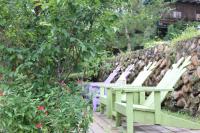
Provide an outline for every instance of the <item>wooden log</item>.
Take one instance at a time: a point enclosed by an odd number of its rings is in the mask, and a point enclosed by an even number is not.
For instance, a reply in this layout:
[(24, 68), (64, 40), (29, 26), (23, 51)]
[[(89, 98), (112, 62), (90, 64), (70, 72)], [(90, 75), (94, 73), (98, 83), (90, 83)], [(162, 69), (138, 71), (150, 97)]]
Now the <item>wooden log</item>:
[(190, 88), (189, 88), (185, 85), (183, 85), (182, 90), (185, 94), (186, 93), (190, 92)]
[(197, 75), (200, 79), (200, 66), (198, 66), (196, 72)]
[(182, 77), (182, 80), (184, 84), (187, 84), (189, 81), (189, 76), (186, 72)]
[(183, 90), (178, 90), (180, 91), (176, 91), (172, 93), (172, 95), (175, 100), (180, 99), (178, 98), (183, 97), (184, 93)]
[(197, 115), (199, 118), (200, 115), (200, 103), (197, 111)]
[(177, 100), (176, 106), (180, 108), (184, 108), (186, 105), (187, 104), (185, 99), (182, 97), (181, 98)]
[(194, 50), (197, 46), (197, 45), (194, 41), (190, 46), (189, 51), (190, 51)]
[(195, 56), (192, 56), (191, 60), (193, 65), (196, 66), (200, 65), (200, 62), (197, 55), (193, 55)]
[(196, 69), (196, 67), (192, 64), (190, 65), (188, 65), (187, 68), (189, 71), (195, 71)]

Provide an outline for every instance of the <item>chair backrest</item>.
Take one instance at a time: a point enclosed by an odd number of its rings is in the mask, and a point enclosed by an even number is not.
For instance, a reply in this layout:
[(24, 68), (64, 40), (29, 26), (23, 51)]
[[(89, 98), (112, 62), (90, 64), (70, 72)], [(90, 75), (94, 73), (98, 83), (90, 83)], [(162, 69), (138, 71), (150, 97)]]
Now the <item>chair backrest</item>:
[[(150, 63), (146, 66), (144, 68), (138, 75), (135, 79), (131, 84), (131, 85), (136, 86), (142, 86), (142, 85), (144, 82), (153, 71), (156, 67), (157, 66), (157, 62), (151, 63), (153, 62), (148, 62)], [(121, 94), (121, 96), (120, 96), (122, 101), (125, 101), (126, 99), (126, 94)], [(145, 96), (145, 93), (142, 95)]]
[[(186, 72), (187, 69), (185, 67), (191, 63), (190, 58), (192, 57), (187, 57), (186, 59), (182, 57), (176, 64), (173, 64), (172, 69), (169, 69), (166, 73), (162, 79), (156, 87), (159, 88), (173, 88), (173, 87), (180, 78), (184, 72)], [(144, 105), (150, 107), (150, 108), (154, 108), (154, 92), (152, 92), (148, 97), (144, 103)], [(168, 92), (169, 91), (162, 91), (161, 94), (161, 103), (164, 100)]]
[(152, 63), (151, 61), (147, 66), (144, 67), (143, 71), (140, 72), (136, 78), (131, 84), (132, 85), (137, 86), (141, 86), (148, 77), (153, 71), (156, 67), (157, 66), (157, 62)]
[[(111, 83), (111, 82), (115, 77), (117, 75), (121, 68), (121, 66), (117, 66), (113, 71), (104, 82), (104, 83), (108, 84)], [(97, 89), (98, 91), (99, 87), (97, 84), (93, 83), (92, 83), (88, 86), (90, 87), (84, 87), (89, 89), (89, 92), (93, 92), (94, 91), (95, 93)]]
[(121, 66), (117, 66), (113, 71), (104, 82), (104, 83), (108, 83), (106, 84), (111, 83), (112, 79), (113, 80), (120, 70)]
[(134, 64), (132, 64), (128, 66), (125, 70), (120, 76), (116, 82), (116, 83), (121, 84), (122, 81), (122, 83), (126, 82), (126, 80), (127, 76), (132, 72), (130, 71), (134, 69)]
[[(125, 70), (120, 76), (116, 82), (114, 83), (116, 84), (120, 84), (118, 85), (125, 84), (126, 84), (126, 77), (132, 72), (130, 71), (134, 69), (134, 64), (132, 64), (128, 66)], [(104, 89), (104, 95), (107, 95), (107, 91), (108, 90)], [(105, 83), (109, 84), (110, 83), (104, 82)], [(119, 70), (120, 70), (120, 69), (119, 68)], [(113, 72), (114, 72), (114, 71), (113, 70)]]

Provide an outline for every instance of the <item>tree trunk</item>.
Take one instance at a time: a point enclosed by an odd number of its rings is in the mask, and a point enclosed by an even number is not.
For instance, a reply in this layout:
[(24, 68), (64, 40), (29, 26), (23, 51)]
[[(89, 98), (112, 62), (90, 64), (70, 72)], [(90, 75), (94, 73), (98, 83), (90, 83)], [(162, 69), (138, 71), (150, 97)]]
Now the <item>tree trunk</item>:
[(127, 51), (130, 52), (131, 50), (131, 42), (128, 30), (127, 26), (125, 26), (125, 33), (127, 40)]

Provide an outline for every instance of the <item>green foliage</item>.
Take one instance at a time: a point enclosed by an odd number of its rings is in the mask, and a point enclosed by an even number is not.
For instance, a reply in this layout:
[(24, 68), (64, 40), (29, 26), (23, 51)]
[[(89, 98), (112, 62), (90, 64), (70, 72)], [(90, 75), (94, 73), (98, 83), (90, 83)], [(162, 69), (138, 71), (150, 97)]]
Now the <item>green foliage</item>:
[[(88, 71), (98, 68), (100, 62), (106, 55), (103, 50), (107, 46), (106, 43), (115, 33), (115, 27), (118, 17), (114, 11), (116, 9), (115, 6), (120, 4), (120, 1), (85, 0), (23, 0), (0, 0), (0, 67), (0, 76), (3, 75), (0, 88), (4, 92), (4, 96), (1, 96), (0, 106), (0, 129), (4, 132), (34, 132), (38, 130), (35, 125), (42, 124), (43, 132), (86, 132), (88, 128), (91, 117), (90, 107), (87, 102), (81, 96), (81, 89), (74, 85), (75, 83), (66, 82), (70, 73), (82, 71)], [(45, 112), (37, 109), (41, 106), (45, 108)]]
[[(90, 75), (90, 78), (94, 77), (92, 76), (97, 76), (100, 69), (100, 67), (102, 63), (103, 62), (107, 59), (108, 55), (108, 52), (104, 51), (105, 52), (100, 52), (96, 54), (96, 57), (92, 56), (90, 57), (82, 63), (83, 67), (84, 65), (85, 67), (84, 71), (85, 73)], [(105, 62), (104, 64), (106, 64)], [(88, 72), (90, 73), (87, 73)]]
[[(160, 14), (166, 10), (166, 8), (164, 6), (165, 4), (163, 0), (153, 0), (142, 3), (142, 1), (138, 1), (134, 0), (135, 1), (129, 1), (129, 2), (122, 5), (122, 11), (119, 15), (121, 19), (121, 21), (119, 25), (119, 33), (116, 38), (116, 42), (115, 42), (118, 46), (122, 48), (127, 46), (127, 43), (130, 42), (132, 49), (136, 46), (140, 46), (144, 43), (155, 38), (156, 34), (156, 24), (157, 22), (160, 18)], [(130, 37), (130, 40), (127, 39), (127, 34), (125, 33), (125, 29), (127, 28), (129, 37)]]
[(164, 39), (165, 40), (171, 40), (177, 37), (182, 34), (183, 31), (184, 33), (184, 29), (185, 31), (187, 27), (197, 27), (200, 23), (198, 22), (189, 22), (179, 21), (175, 23), (168, 26), (168, 29), (167, 34)]
[(146, 43), (144, 43), (144, 47), (146, 48), (150, 48), (158, 45), (166, 45), (170, 43), (166, 41), (156, 40), (152, 40)]
[[(5, 89), (3, 91), (5, 96), (2, 96), (0, 101), (1, 105), (0, 112), (1, 121), (0, 122), (1, 127), (0, 129), (4, 131), (9, 133), (14, 132), (33, 132), (37, 131), (36, 124), (41, 123), (42, 125), (42, 130), (45, 132), (86, 132), (88, 127), (91, 120), (91, 112), (90, 107), (86, 101), (79, 94), (81, 89), (74, 85), (74, 83), (70, 83), (67, 85), (63, 82), (54, 84), (54, 86), (44, 82), (42, 86), (37, 82), (31, 82), (27, 81), (26, 77), (18, 75), (15, 79), (12, 84), (8, 86), (4, 84), (0, 87)], [(40, 106), (44, 107), (44, 110), (37, 110)]]
[(172, 39), (171, 43), (174, 44), (179, 43), (177, 42), (183, 41), (196, 37), (200, 36), (200, 31), (198, 30), (196, 29), (198, 28), (196, 28), (192, 26), (193, 27), (189, 27), (184, 30), (181, 34), (181, 35), (178, 36)]
[(192, 116), (188, 114), (188, 113), (183, 110), (184, 111), (173, 112), (170, 110), (168, 110), (164, 108), (162, 111), (170, 115), (176, 116), (177, 117), (182, 118), (193, 121), (195, 122), (200, 123), (200, 121), (199, 117), (190, 117)]
[(172, 34), (168, 33), (168, 35), (170, 34), (172, 38), (170, 38), (172, 39), (167, 41), (159, 40), (155, 40), (149, 41), (149, 42), (144, 44), (145, 48), (147, 48), (154, 47), (154, 46), (162, 44), (162, 45), (169, 44), (174, 45), (178, 43), (179, 42), (188, 40), (193, 38), (196, 37), (200, 36), (200, 32), (199, 29), (198, 31), (196, 27), (192, 26), (188, 26), (185, 30), (181, 31), (183, 30), (179, 30), (175, 28), (173, 31), (177, 31), (176, 33), (178, 34), (175, 34), (175, 32), (170, 33)]

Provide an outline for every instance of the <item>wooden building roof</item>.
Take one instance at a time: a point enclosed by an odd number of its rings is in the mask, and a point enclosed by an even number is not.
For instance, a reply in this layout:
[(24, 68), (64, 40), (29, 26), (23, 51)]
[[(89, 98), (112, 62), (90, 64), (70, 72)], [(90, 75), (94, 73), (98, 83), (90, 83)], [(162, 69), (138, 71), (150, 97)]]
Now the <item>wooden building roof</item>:
[(200, 4), (200, 0), (178, 0), (178, 2), (190, 3), (199, 4)]

